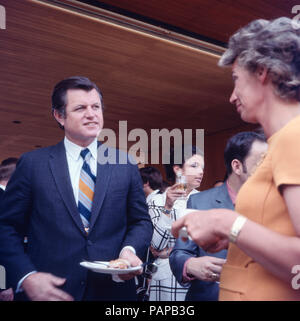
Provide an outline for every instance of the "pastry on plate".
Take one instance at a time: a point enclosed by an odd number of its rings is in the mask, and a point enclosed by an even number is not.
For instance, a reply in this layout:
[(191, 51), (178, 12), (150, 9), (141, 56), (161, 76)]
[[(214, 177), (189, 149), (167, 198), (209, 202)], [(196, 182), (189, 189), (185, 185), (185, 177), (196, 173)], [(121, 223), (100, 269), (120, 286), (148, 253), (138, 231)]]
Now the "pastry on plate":
[(109, 263), (109, 267), (111, 268), (120, 269), (126, 269), (130, 267), (132, 265), (125, 259), (123, 259), (119, 258), (115, 260), (111, 260)]

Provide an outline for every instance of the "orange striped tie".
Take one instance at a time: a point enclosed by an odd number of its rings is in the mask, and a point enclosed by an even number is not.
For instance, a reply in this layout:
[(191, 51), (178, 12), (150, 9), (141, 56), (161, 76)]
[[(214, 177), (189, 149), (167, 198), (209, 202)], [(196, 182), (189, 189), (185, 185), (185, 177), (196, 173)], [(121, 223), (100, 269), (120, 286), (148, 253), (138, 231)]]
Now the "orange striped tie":
[(90, 153), (88, 149), (83, 149), (80, 154), (84, 161), (81, 171), (80, 175), (79, 184), (78, 207), (79, 212), (86, 232), (88, 233), (92, 206), (93, 201), (96, 178), (92, 173), (89, 165), (86, 158)]

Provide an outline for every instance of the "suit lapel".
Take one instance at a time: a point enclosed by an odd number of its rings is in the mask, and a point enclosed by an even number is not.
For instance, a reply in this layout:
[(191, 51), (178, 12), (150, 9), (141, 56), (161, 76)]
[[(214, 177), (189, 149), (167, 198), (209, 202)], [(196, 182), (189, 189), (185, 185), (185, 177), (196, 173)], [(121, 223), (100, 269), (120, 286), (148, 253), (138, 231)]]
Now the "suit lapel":
[(85, 234), (85, 232), (76, 204), (73, 191), (69, 174), (69, 171), (67, 162), (65, 149), (63, 141), (53, 147), (53, 150), (50, 156), (49, 162), (53, 177), (55, 181), (58, 190), (67, 208), (69, 213), (73, 219), (75, 223), (81, 232)]
[[(101, 207), (103, 203), (107, 190), (109, 183), (110, 178), (112, 169), (112, 165), (108, 162), (104, 164), (99, 164), (101, 163), (97, 162), (97, 169), (96, 182), (94, 194), (93, 203), (91, 214), (90, 225), (90, 230), (92, 229), (99, 215)], [(99, 148), (100, 144), (98, 141), (98, 160), (100, 156), (101, 158), (101, 152), (99, 152)]]
[(94, 193), (93, 204), (91, 214), (90, 225), (90, 229), (91, 231), (99, 215), (101, 207), (103, 203), (106, 193), (109, 182), (110, 177), (112, 168), (112, 166), (108, 164), (104, 164), (104, 165), (97, 164), (97, 172), (95, 189)]
[(218, 205), (218, 207), (222, 207), (232, 209), (234, 209), (234, 206), (230, 197), (227, 189), (227, 185), (226, 180), (218, 189), (218, 193), (215, 200)]

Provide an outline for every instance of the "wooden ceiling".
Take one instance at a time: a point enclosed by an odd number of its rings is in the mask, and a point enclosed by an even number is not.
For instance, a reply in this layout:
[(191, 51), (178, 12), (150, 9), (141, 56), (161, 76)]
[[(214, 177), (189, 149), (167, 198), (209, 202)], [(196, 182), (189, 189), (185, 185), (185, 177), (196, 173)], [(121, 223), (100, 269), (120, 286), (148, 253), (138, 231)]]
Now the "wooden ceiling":
[(300, 3), (296, 0), (199, 0), (190, 0), (186, 1), (180, 0), (113, 0), (83, 0), (82, 2), (97, 6), (139, 19), (174, 30), (193, 35), (195, 37), (203, 38), (222, 44), (227, 43), (229, 37), (240, 27), (257, 18), (272, 19), (282, 16), (291, 16), (291, 10), (293, 6)]
[[(294, 1), (261, 0), (247, 1), (156, 0), (150, 1), (125, 0), (113, 1), (90, 1), (89, 6), (70, 0), (55, 0), (51, 1), (25, 0), (20, 1), (2, 0), (0, 4), (6, 8), (6, 30), (0, 30), (1, 77), (0, 82), (0, 160), (12, 156), (18, 157), (21, 153), (43, 146), (54, 144), (63, 137), (63, 133), (56, 124), (51, 115), (51, 91), (55, 84), (62, 79), (74, 75), (85, 75), (97, 83), (103, 92), (105, 107), (105, 127), (118, 131), (119, 120), (128, 120), (128, 130), (135, 128), (143, 128), (149, 132), (151, 128), (192, 128), (204, 128), (207, 135), (236, 128), (240, 128), (243, 124), (228, 101), (232, 87), (230, 71), (217, 68), (218, 55), (225, 49), (219, 46), (227, 41), (229, 35), (239, 27), (254, 18), (272, 18), (283, 15), (290, 16)], [(129, 16), (131, 22), (120, 23), (120, 14)], [(119, 14), (106, 19), (104, 15), (109, 16), (103, 9), (112, 11)], [(135, 28), (133, 18), (147, 23)], [(210, 40), (216, 47), (204, 44), (199, 39)], [(149, 23), (161, 28), (149, 27)], [(118, 22), (112, 22), (117, 17)], [(103, 8), (98, 9), (96, 4)]]

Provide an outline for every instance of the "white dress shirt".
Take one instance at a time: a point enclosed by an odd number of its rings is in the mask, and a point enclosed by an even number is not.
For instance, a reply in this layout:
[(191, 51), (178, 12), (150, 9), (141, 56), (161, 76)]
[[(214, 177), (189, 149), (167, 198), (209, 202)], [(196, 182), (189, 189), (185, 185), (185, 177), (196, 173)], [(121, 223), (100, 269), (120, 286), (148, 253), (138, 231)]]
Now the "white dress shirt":
[[(83, 165), (83, 159), (80, 155), (81, 151), (86, 149), (82, 147), (75, 144), (69, 140), (66, 136), (64, 140), (64, 145), (66, 150), (66, 154), (69, 172), (72, 187), (76, 203), (78, 205), (79, 181), (80, 177), (81, 169)], [(91, 152), (88, 155), (86, 160), (90, 167), (92, 174), (96, 176), (97, 174), (97, 139), (95, 139), (90, 145), (86, 147)]]

